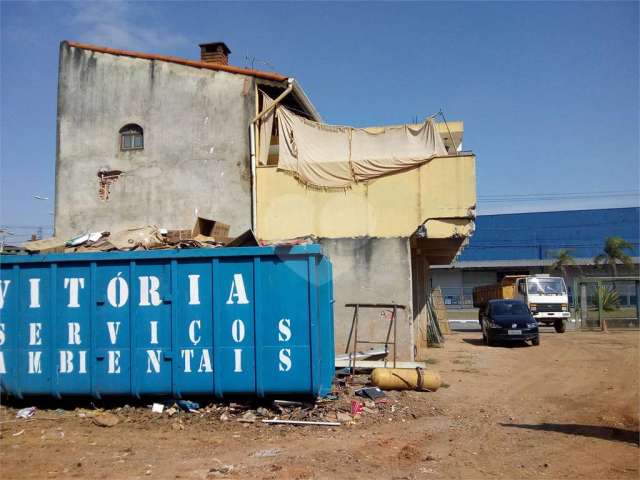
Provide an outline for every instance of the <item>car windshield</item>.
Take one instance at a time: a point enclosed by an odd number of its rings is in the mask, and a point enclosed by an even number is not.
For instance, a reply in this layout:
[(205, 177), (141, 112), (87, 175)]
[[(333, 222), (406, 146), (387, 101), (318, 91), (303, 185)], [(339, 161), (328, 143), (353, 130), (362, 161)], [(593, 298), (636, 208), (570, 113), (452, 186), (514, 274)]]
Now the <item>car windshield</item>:
[(517, 315), (529, 313), (528, 309), (524, 303), (496, 303), (491, 306), (491, 311), (493, 315)]
[(527, 288), (528, 294), (541, 295), (562, 295), (566, 294), (566, 290), (564, 282), (561, 278), (527, 278)]

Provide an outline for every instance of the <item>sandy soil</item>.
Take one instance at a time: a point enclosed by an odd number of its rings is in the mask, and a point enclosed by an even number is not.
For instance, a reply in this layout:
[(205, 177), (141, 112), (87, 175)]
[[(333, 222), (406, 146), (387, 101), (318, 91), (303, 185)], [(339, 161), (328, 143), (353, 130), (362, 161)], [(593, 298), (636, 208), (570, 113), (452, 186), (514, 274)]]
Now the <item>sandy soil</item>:
[[(221, 421), (215, 407), (204, 413), (152, 414), (146, 407), (110, 409), (119, 422), (110, 428), (96, 425), (91, 411), (42, 409), (30, 420), (15, 420), (15, 406), (0, 408), (0, 476), (4, 479), (45, 478), (153, 478), (207, 479), (216, 478), (300, 479), (371, 478), (383, 479), (446, 478), (550, 478), (639, 478), (639, 332), (609, 333), (590, 332), (544, 333), (539, 347), (523, 346), (484, 347), (477, 332), (465, 332), (447, 336), (446, 349), (432, 349), (433, 368), (439, 370), (446, 385), (435, 393), (389, 392), (389, 402), (371, 407), (354, 420), (338, 427), (297, 427), (238, 422), (233, 413), (228, 421)], [(347, 395), (325, 409), (348, 410), (353, 396)]]

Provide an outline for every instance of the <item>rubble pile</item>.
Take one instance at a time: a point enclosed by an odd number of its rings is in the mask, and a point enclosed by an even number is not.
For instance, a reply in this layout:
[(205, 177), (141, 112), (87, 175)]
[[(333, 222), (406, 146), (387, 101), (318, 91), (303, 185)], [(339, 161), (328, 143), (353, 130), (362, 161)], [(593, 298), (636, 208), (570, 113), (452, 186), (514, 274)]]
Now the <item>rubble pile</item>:
[(57, 237), (26, 242), (23, 248), (29, 253), (68, 253), (147, 250), (204, 248), (263, 246), (291, 246), (315, 243), (316, 239), (311, 236), (300, 237), (271, 241), (259, 241), (252, 230), (248, 230), (236, 237), (229, 237), (230, 225), (202, 217), (197, 217), (195, 226), (191, 229), (172, 230), (151, 225), (136, 227), (116, 232), (102, 231), (84, 233), (69, 239)]
[[(214, 428), (234, 428), (241, 427), (272, 428), (277, 425), (282, 428), (296, 428), (300, 426), (362, 426), (394, 422), (404, 423), (426, 416), (443, 415), (441, 409), (431, 406), (424, 399), (424, 393), (413, 391), (381, 391), (372, 387), (362, 387), (338, 382), (332, 394), (314, 401), (286, 400), (263, 400), (215, 402), (202, 405), (196, 401), (171, 399), (133, 406), (127, 405), (109, 408), (76, 408), (72, 410), (44, 410), (32, 408), (17, 410), (14, 416), (32, 421), (74, 417), (84, 419), (99, 427), (110, 428), (120, 424), (147, 425), (162, 425), (168, 422), (173, 430), (181, 430), (197, 424), (209, 424)], [(371, 390), (378, 390), (374, 395)]]

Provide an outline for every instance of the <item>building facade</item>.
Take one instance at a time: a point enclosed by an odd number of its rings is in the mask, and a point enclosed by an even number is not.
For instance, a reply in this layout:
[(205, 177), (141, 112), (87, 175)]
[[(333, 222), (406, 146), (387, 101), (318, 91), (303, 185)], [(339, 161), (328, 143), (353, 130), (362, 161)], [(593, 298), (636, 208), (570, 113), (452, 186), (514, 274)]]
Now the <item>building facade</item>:
[[(628, 252), (634, 265), (630, 267), (621, 265), (617, 268), (619, 276), (638, 276), (638, 265), (640, 258), (640, 208), (615, 208), (566, 211), (488, 215), (478, 215), (476, 222), (476, 231), (473, 238), (456, 260), (451, 265), (435, 267), (431, 270), (430, 287), (442, 289), (446, 307), (455, 312), (473, 309), (472, 292), (474, 287), (498, 282), (506, 275), (545, 273), (562, 276), (561, 271), (551, 269), (559, 250), (567, 249), (575, 261), (575, 266), (568, 266), (565, 270), (567, 287), (571, 298), (573, 279), (582, 276), (612, 276), (612, 270), (606, 266), (595, 267), (593, 258), (602, 253), (606, 237), (622, 237), (634, 247)], [(622, 305), (635, 305), (635, 292), (630, 285), (627, 290), (619, 292)], [(471, 312), (469, 318), (477, 318)]]
[[(256, 117), (265, 111), (260, 91), (308, 120), (322, 120), (296, 80), (281, 75), (229, 66), (229, 49), (222, 43), (201, 44), (201, 59), (197, 61), (63, 42), (60, 51), (55, 223), (55, 235), (65, 237), (96, 230), (114, 231), (149, 224), (170, 229), (192, 228), (197, 215), (231, 224), (231, 236), (253, 227), (258, 239), (273, 240), (309, 235), (317, 237), (334, 268), (336, 350), (343, 353), (348, 347), (354, 312), (345, 303), (396, 303), (407, 307), (398, 319), (396, 346), (398, 360), (414, 360), (426, 347), (426, 318), (424, 310), (429, 266), (449, 264), (473, 232), (476, 200), (474, 153), (461, 151), (463, 122), (437, 125), (449, 155), (340, 190), (311, 189), (278, 168), (278, 127), (273, 128), (273, 138), (260, 139)], [(359, 324), (361, 338), (384, 339), (389, 323), (377, 312)], [(269, 162), (257, 166), (255, 160), (261, 145), (269, 150)]]
[[(258, 86), (278, 94), (289, 86), (288, 78), (277, 74), (229, 67), (223, 48), (223, 55), (212, 55), (206, 50), (225, 45), (219, 43), (201, 44), (201, 61), (191, 61), (67, 42), (62, 42), (60, 49), (58, 101), (56, 174), (55, 235), (64, 237), (95, 230), (118, 230), (150, 224), (172, 229), (192, 228), (196, 215), (223, 221), (231, 225), (231, 234), (238, 234), (251, 227), (251, 180), (249, 127), (256, 110), (256, 93)], [(314, 117), (315, 111), (307, 107), (303, 92), (298, 88), (286, 98), (287, 104)]]

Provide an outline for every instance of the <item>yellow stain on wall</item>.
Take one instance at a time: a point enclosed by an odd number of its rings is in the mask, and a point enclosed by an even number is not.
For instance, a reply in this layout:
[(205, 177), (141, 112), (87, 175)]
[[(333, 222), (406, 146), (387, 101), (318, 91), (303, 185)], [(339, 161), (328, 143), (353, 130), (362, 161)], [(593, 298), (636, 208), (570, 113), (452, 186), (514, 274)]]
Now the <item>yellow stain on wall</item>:
[(471, 154), (435, 158), (421, 166), (358, 184), (344, 190), (321, 190), (307, 187), (288, 174), (278, 171), (276, 167), (261, 167), (257, 169), (257, 235), (266, 241), (312, 234), (320, 237), (333, 238), (368, 236), (375, 237), (407, 237), (414, 233), (419, 226), (426, 222), (429, 238), (447, 238), (456, 234), (469, 234), (473, 226), (470, 221), (454, 217), (468, 217), (470, 208), (476, 205), (475, 155)]

